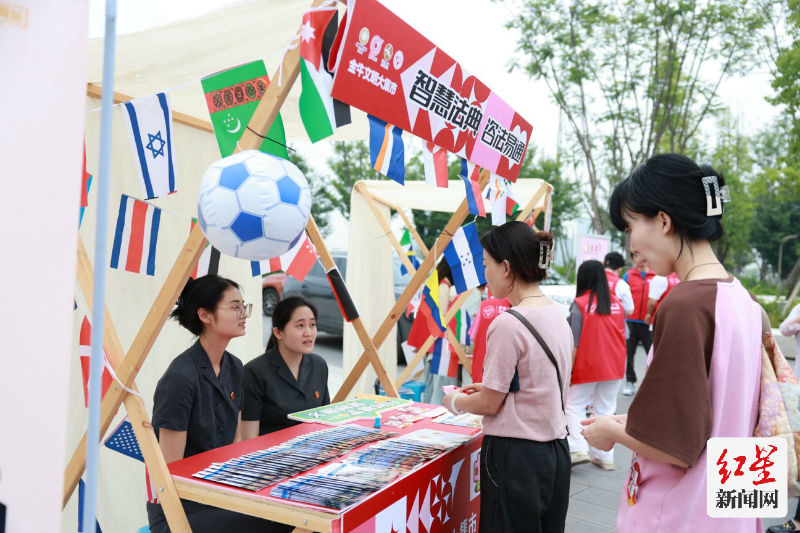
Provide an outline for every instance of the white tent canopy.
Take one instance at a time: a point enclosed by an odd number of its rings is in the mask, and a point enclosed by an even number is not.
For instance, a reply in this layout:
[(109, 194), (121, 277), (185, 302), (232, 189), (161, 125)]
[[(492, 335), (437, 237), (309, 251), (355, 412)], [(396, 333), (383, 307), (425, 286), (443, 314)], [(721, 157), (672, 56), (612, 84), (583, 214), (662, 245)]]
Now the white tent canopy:
[[(244, 0), (198, 17), (140, 32), (118, 36), (116, 45), (115, 92), (134, 98), (167, 91), (173, 112), (185, 114), (198, 121), (208, 122), (209, 115), (200, 81), (204, 77), (222, 70), (263, 58), (272, 84), (278, 82), (277, 70), (286, 48), (293, 40), (299, 28), (303, 14), (310, 4), (309, 0)], [(281, 110), (288, 141), (308, 141), (299, 115), (298, 106), (300, 86), (299, 79), (291, 90)], [(353, 123), (340, 129), (329, 140), (367, 139), (368, 124), (364, 113), (352, 107)], [(102, 78), (103, 38), (89, 41), (88, 70), (87, 80), (91, 84), (99, 86)]]

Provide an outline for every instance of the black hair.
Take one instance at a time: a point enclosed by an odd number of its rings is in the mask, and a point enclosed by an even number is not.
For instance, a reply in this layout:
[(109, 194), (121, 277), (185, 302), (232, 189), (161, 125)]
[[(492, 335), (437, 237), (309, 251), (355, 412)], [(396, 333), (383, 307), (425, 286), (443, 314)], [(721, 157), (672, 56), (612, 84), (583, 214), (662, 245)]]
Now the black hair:
[(231, 280), (214, 274), (210, 274), (196, 279), (189, 279), (183, 289), (176, 303), (175, 309), (171, 312), (170, 317), (177, 320), (179, 324), (195, 335), (200, 335), (203, 331), (205, 326), (198, 316), (199, 309), (204, 309), (213, 313), (223, 297), (223, 293), (230, 287), (238, 289), (239, 285)]
[(445, 278), (453, 285), (452, 273), (451, 269), (444, 256), (440, 261), (437, 266), (437, 275), (440, 284)]
[(518, 221), (511, 221), (499, 226), (496, 226), (481, 236), (480, 241), (485, 251), (498, 263), (507, 260), (516, 280), (517, 275), (522, 281), (528, 283), (541, 281), (546, 278), (546, 269), (539, 268), (540, 250), (540, 243), (546, 243), (552, 251), (554, 236), (550, 232), (536, 232), (524, 222)]
[(714, 241), (723, 237), (722, 215), (707, 216), (706, 196), (702, 178), (708, 176), (716, 176), (720, 188), (725, 185), (724, 176), (709, 165), (699, 165), (689, 158), (680, 154), (670, 153), (654, 155), (633, 171), (631, 175), (616, 186), (609, 200), (609, 210), (611, 221), (617, 229), (624, 231), (628, 226), (623, 217), (625, 211), (640, 214), (653, 219), (661, 210), (669, 215), (681, 243), (680, 254), (683, 250), (684, 241), (688, 243), (691, 250), (691, 240), (703, 240)]
[(577, 271), (576, 282), (576, 298), (588, 291), (590, 292), (587, 309), (591, 309), (592, 304), (596, 299), (596, 313), (599, 315), (608, 315), (611, 313), (609, 285), (603, 264), (596, 260), (587, 260), (581, 264)]
[(625, 262), (624, 257), (620, 253), (616, 252), (609, 252), (604, 258), (604, 266), (613, 270), (623, 267)]
[[(318, 311), (316, 307), (304, 298), (299, 296), (293, 296), (281, 300), (276, 306), (272, 315), (272, 327), (282, 331), (289, 322), (295, 310), (300, 307), (308, 307), (313, 313), (315, 320), (318, 318)], [(277, 346), (277, 339), (274, 333), (271, 334), (265, 349), (269, 350)]]

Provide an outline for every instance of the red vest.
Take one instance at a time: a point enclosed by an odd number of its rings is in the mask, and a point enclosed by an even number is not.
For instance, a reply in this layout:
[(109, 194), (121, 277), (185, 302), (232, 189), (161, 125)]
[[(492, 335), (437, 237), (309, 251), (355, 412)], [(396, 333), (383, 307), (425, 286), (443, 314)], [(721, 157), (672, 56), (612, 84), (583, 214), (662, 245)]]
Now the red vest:
[(621, 278), (613, 272), (609, 270), (605, 270), (606, 275), (608, 282), (610, 294), (615, 295), (615, 289), (617, 285)]
[(667, 276), (668, 285), (666, 290), (659, 299), (653, 312), (653, 317), (651, 317), (651, 323), (653, 323), (654, 318), (658, 308), (667, 295), (671, 290), (675, 286), (681, 282), (677, 274), (674, 272)]
[(472, 368), (473, 372), (472, 377), (473, 382), (477, 383), (482, 381), (483, 368), (486, 351), (486, 340), (488, 328), (492, 321), (511, 306), (509, 301), (505, 298), (501, 299), (491, 297), (481, 303), (479, 313), (477, 328), (475, 335), (471, 340), (473, 344), (473, 359)]
[(647, 307), (650, 281), (656, 276), (652, 270), (648, 271), (644, 279), (643, 279), (639, 270), (634, 268), (627, 272), (627, 282), (630, 287), (634, 306), (634, 310), (632, 314), (626, 318), (633, 320), (643, 321), (647, 311)]
[(615, 295), (611, 294), (611, 315), (599, 315), (595, 312), (596, 302), (592, 303), (592, 309), (587, 309), (590, 294), (588, 290), (574, 300), (581, 312), (582, 324), (575, 362), (572, 372), (571, 384), (591, 383), (619, 379), (623, 378), (625, 371), (626, 357), (624, 311), (620, 301)]

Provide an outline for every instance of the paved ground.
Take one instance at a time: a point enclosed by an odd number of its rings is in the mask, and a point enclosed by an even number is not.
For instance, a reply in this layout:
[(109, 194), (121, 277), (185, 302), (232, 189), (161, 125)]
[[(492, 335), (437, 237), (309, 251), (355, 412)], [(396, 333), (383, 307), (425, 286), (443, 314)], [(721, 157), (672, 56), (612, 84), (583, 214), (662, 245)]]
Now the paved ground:
[[(615, 460), (617, 467), (615, 471), (604, 471), (590, 463), (573, 467), (570, 492), (570, 503), (566, 525), (566, 533), (611, 532), (616, 531), (616, 519), (620, 496), (627, 475), (632, 453), (626, 448), (617, 444), (615, 448)], [(343, 380), (342, 365), (341, 338), (320, 333), (315, 351), (325, 357), (329, 365), (329, 390), (337, 391)], [(637, 353), (635, 363), (640, 382), (644, 374), (646, 357), (641, 346)], [(619, 394), (617, 409), (618, 413), (626, 413), (633, 398)], [(271, 331), (271, 320), (265, 316), (263, 325), (265, 334), (263, 341), (265, 346), (268, 337), (266, 332)], [(797, 498), (789, 499), (787, 515), (792, 515), (797, 504)], [(764, 519), (764, 527), (783, 522), (783, 518)], [(792, 346), (788, 345), (783, 349), (790, 358), (794, 351)]]

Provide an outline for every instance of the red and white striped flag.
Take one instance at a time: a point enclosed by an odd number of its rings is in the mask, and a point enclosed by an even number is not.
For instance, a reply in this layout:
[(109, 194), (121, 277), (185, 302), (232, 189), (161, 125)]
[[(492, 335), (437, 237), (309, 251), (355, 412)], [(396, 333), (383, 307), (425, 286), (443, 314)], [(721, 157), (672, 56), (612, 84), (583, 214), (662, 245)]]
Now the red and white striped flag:
[(317, 252), (307, 234), (304, 234), (295, 246), (285, 253), (278, 257), (260, 261), (251, 261), (251, 267), (253, 276), (257, 276), (271, 272), (282, 271), (296, 279), (302, 282), (309, 272), (318, 258)]
[[(88, 318), (84, 316), (80, 330), (79, 339), (79, 351), (83, 383), (83, 388), (85, 400), (85, 407), (88, 407), (89, 394), (88, 387), (90, 365), (91, 343), (91, 326)], [(104, 396), (112, 381), (112, 378), (106, 366), (108, 363), (104, 354), (104, 365), (102, 377), (101, 392), (101, 398)]]
[(161, 210), (148, 203), (122, 194), (120, 203), (111, 258), (111, 267), (117, 269), (122, 268), (128, 271), (136, 273), (144, 272), (148, 275), (154, 275), (155, 271), (156, 250)]
[(427, 184), (440, 187), (447, 188), (448, 184), (447, 151), (443, 149), (439, 148), (431, 142), (427, 142), (423, 151), (423, 160), (425, 176), (425, 180)]

